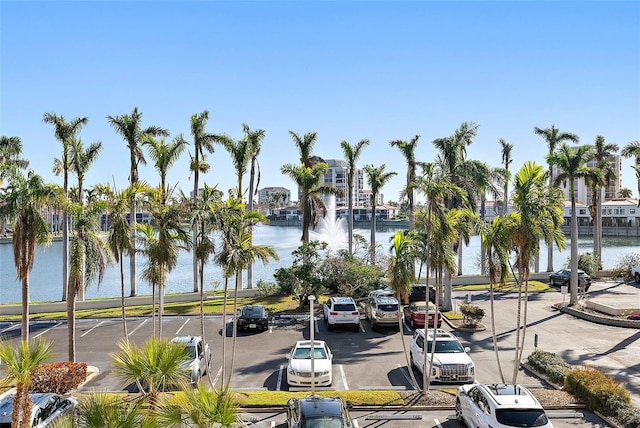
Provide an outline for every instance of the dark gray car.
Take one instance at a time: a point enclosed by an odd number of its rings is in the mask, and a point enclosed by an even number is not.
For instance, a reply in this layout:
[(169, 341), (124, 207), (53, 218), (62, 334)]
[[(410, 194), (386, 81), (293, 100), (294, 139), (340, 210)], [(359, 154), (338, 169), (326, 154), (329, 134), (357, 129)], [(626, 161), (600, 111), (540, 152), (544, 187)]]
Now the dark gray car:
[[(550, 274), (550, 285), (554, 286), (558, 285), (562, 286), (563, 285), (570, 286), (571, 270), (569, 269), (563, 269)], [(578, 285), (580, 291), (586, 291), (590, 288), (591, 282), (591, 277), (582, 270), (578, 270)]]

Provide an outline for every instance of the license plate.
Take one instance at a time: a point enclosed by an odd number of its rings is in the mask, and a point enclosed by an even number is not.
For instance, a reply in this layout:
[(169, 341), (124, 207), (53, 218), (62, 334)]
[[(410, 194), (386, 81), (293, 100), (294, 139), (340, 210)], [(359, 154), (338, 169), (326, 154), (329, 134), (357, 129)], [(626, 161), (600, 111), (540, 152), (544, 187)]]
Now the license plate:
[(248, 326), (252, 329), (255, 329), (256, 328), (256, 324), (251, 324)]

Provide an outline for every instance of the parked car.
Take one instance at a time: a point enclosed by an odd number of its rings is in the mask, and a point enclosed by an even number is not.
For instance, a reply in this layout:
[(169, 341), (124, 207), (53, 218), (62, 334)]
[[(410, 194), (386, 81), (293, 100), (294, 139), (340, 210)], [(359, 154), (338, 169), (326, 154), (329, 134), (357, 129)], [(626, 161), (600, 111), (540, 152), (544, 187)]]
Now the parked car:
[[(435, 304), (431, 302), (419, 301), (412, 302), (405, 306), (403, 310), (405, 321), (409, 323), (412, 328), (420, 327), (424, 327), (425, 323), (425, 317), (427, 309), (427, 302), (428, 304), (428, 320), (427, 327), (434, 327), (435, 321), (435, 313), (436, 311)], [(442, 321), (442, 314), (438, 311), (438, 321), (436, 326), (437, 328), (441, 327)]]
[(635, 282), (640, 283), (640, 267), (632, 267), (631, 272), (632, 277), (633, 277)]
[(428, 296), (427, 300), (427, 286), (423, 284), (416, 284), (412, 286), (412, 289), (408, 297), (408, 303), (419, 301), (426, 301), (435, 302), (435, 289), (433, 285), (429, 285)]
[(485, 427), (538, 427), (551, 428), (554, 426), (549, 421), (543, 408), (537, 400), (524, 386), (509, 384), (496, 384), (490, 385), (477, 384), (460, 386), (457, 390), (456, 403), (456, 418), (470, 427), (480, 426)]
[[(555, 272), (550, 275), (549, 281), (552, 286), (561, 285), (559, 286), (565, 285), (570, 287), (571, 269), (562, 269), (556, 272)], [(590, 288), (591, 282), (591, 277), (582, 270), (578, 270), (578, 285), (580, 291), (586, 291)]]
[(352, 428), (354, 427), (348, 411), (348, 406), (342, 398), (336, 397), (309, 396), (305, 398), (291, 398), (287, 403), (287, 427), (292, 428)]
[[(463, 347), (457, 337), (451, 333), (442, 329), (427, 329), (426, 356), (427, 367), (431, 367), (431, 380), (435, 382), (456, 382), (473, 383), (475, 378), (475, 366), (468, 353), (471, 350), (467, 347)], [(423, 372), (425, 358), (423, 353), (425, 337), (425, 329), (416, 329), (410, 344), (410, 350), (412, 366)], [(433, 364), (431, 364), (431, 358), (432, 348), (435, 342), (435, 346)]]
[(203, 340), (201, 336), (180, 336), (172, 339), (172, 342), (179, 343), (184, 345), (189, 357), (188, 368), (190, 372), (190, 380), (192, 384), (195, 384), (201, 377), (205, 375), (211, 363), (212, 355), (208, 344)]
[(314, 340), (313, 347), (310, 341), (298, 341), (287, 356), (289, 360), (287, 370), (287, 383), (291, 386), (309, 386), (312, 384), (311, 377), (311, 356), (313, 351), (314, 369), (314, 379), (313, 381), (316, 386), (330, 386), (332, 383), (332, 360), (333, 356), (326, 342), (321, 340)]
[(268, 312), (263, 305), (244, 305), (240, 310), (237, 319), (237, 330), (268, 330), (269, 324)]
[(324, 320), (330, 329), (336, 326), (351, 326), (356, 332), (360, 330), (360, 313), (353, 298), (349, 297), (330, 297), (323, 305)]
[[(40, 428), (48, 426), (61, 419), (66, 415), (73, 415), (78, 401), (73, 397), (66, 397), (52, 393), (31, 393), (30, 397), (33, 403), (31, 412), (32, 416), (31, 427), (36, 428)], [(0, 428), (10, 428), (12, 415), (14, 394), (11, 393), (3, 397), (0, 401)]]
[(399, 322), (402, 318), (402, 314), (399, 303), (395, 297), (386, 293), (376, 290), (365, 300), (364, 307), (365, 316), (370, 322), (374, 329), (383, 326), (387, 326), (398, 327)]

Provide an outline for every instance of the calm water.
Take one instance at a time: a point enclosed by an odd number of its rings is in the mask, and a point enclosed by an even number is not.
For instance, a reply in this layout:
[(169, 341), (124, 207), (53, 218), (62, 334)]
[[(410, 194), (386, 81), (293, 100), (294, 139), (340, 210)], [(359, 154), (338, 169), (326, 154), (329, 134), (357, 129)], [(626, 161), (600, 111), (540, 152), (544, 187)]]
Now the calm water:
[[(57, 241), (47, 248), (39, 248), (36, 255), (35, 264), (30, 276), (31, 302), (61, 299), (61, 258), (61, 242)], [(277, 268), (290, 266), (292, 261), (291, 253), (300, 245), (301, 230), (297, 228), (268, 226), (258, 226), (254, 234), (254, 243), (261, 245), (271, 245), (279, 255), (280, 260), (271, 262), (265, 266), (260, 263), (254, 264), (254, 284), (260, 279), (273, 282), (273, 273)], [(21, 301), (21, 285), (17, 282), (11, 244), (1, 244), (0, 249), (0, 304)], [(603, 238), (603, 267), (607, 269), (615, 266), (622, 255), (640, 251), (640, 238)], [(167, 286), (167, 293), (192, 291), (192, 255), (183, 251), (179, 256), (178, 263), (169, 276)], [(86, 292), (86, 298), (105, 297), (116, 297), (120, 295), (119, 267), (115, 265), (108, 267), (101, 285), (92, 284)], [(478, 236), (473, 236), (468, 247), (463, 247), (463, 274), (479, 273), (480, 241)], [(205, 290), (223, 287), (223, 277), (220, 269), (211, 262), (205, 266)], [(376, 242), (382, 245), (386, 252), (390, 246), (389, 241), (395, 230), (377, 231)], [(569, 242), (567, 248), (561, 252), (555, 251), (554, 267), (559, 268), (566, 262), (570, 254)], [(579, 253), (592, 251), (592, 238), (579, 239)], [(151, 287), (142, 280), (137, 281), (138, 294), (151, 294)], [(546, 269), (547, 248), (543, 245), (541, 249), (540, 265), (542, 269)], [(125, 264), (125, 288), (128, 292), (128, 258)], [(138, 257), (138, 273), (142, 270), (145, 259)], [(370, 230), (355, 230), (368, 239), (370, 235)]]

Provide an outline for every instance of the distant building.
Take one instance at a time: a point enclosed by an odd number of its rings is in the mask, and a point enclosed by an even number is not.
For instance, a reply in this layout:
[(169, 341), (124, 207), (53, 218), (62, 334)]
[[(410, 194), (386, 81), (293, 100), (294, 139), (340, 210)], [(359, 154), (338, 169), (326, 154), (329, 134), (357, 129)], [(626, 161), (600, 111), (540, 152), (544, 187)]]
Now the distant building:
[(258, 204), (264, 204), (269, 205), (274, 207), (287, 206), (291, 204), (291, 197), (290, 190), (286, 188), (282, 187), (264, 187), (258, 191)]
[[(348, 206), (348, 186), (347, 177), (349, 168), (347, 162), (343, 160), (329, 159), (325, 161), (329, 167), (329, 171), (324, 175), (324, 184), (329, 184), (342, 191), (342, 196), (337, 196), (335, 201), (336, 207)], [(364, 175), (362, 169), (356, 169), (354, 173), (353, 186), (353, 205), (367, 205), (369, 201), (367, 194), (363, 193), (363, 189)]]
[(616, 198), (602, 203), (602, 222), (603, 226), (613, 226), (636, 227), (640, 227), (640, 208), (638, 208), (638, 200), (629, 198)]

